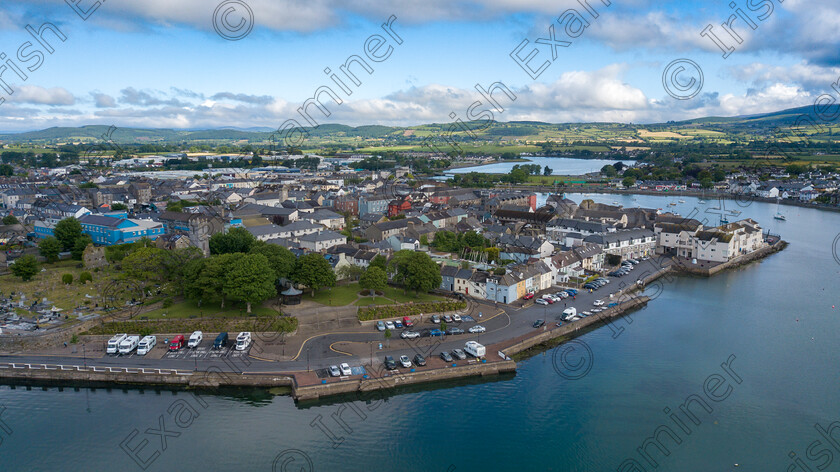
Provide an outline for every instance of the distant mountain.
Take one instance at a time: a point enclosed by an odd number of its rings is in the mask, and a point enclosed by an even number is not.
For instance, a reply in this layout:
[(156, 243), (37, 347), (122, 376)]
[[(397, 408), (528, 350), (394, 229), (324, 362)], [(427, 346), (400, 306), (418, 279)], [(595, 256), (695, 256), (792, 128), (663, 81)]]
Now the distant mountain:
[[(276, 130), (266, 127), (254, 127), (248, 128), (226, 127), (214, 129), (163, 129), (117, 128), (100, 125), (92, 125), (75, 128), (55, 127), (37, 131), (9, 134), (0, 134), (0, 141), (11, 143), (38, 143), (51, 144), (65, 142), (98, 142), (110, 140), (119, 144), (176, 143), (205, 143), (212, 144), (249, 142), (262, 144), (277, 141)], [(722, 131), (739, 131), (788, 127), (795, 124), (804, 115), (817, 123), (824, 122), (816, 115), (813, 105), (763, 114), (728, 117), (707, 117), (677, 122), (641, 125), (616, 123), (568, 123), (556, 124), (534, 121), (494, 122), (482, 130), (476, 132), (478, 137), (490, 140), (515, 138), (526, 140), (562, 129), (584, 126), (618, 127), (624, 130), (707, 126)], [(324, 144), (324, 140), (334, 138), (348, 142), (357, 142), (356, 139), (389, 139), (393, 141), (418, 141), (427, 136), (439, 136), (458, 128), (450, 123), (431, 123), (407, 127), (393, 127), (377, 125), (368, 125), (355, 127), (339, 124), (324, 124), (317, 127), (303, 128), (309, 138), (323, 138), (315, 144)], [(840, 105), (832, 105), (821, 111), (825, 117), (840, 114)]]

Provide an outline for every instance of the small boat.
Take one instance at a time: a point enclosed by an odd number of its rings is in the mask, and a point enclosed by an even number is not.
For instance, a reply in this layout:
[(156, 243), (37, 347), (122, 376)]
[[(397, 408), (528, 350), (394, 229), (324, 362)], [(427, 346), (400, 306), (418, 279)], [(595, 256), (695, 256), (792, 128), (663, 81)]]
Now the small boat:
[(786, 217), (784, 214), (780, 213), (776, 213), (774, 216), (774, 219), (784, 221), (786, 221)]
[(741, 212), (737, 210), (729, 210), (728, 212), (733, 215), (740, 215)]
[(679, 199), (681, 200), (678, 200), (679, 203), (685, 203), (685, 200)]
[(671, 206), (675, 206), (678, 204), (674, 202), (672, 202), (668, 204)]
[(725, 218), (721, 218), (720, 221), (721, 225), (725, 224), (729, 224), (729, 220)]
[(708, 203), (704, 200), (699, 200), (698, 203), (701, 204), (705, 204)]
[(616, 201), (614, 201), (613, 200), (612, 205), (614, 205), (618, 206), (620, 204)]

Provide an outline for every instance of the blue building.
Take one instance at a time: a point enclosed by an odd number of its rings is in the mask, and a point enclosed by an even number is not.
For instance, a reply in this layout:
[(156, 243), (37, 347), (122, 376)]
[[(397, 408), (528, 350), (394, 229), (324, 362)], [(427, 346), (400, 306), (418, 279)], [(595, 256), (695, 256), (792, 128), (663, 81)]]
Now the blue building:
[[(134, 242), (144, 237), (154, 240), (164, 233), (164, 226), (160, 223), (149, 220), (142, 220), (87, 214), (78, 219), (81, 224), (83, 233), (89, 235), (95, 244), (109, 246)], [(36, 237), (43, 238), (54, 235), (54, 224), (38, 221), (34, 226)]]

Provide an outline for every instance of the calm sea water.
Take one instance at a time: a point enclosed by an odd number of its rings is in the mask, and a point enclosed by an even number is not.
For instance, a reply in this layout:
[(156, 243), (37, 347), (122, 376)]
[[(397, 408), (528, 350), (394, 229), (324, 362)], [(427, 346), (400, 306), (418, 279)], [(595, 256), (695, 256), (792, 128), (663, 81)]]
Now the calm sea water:
[[(588, 349), (588, 374), (574, 381), (557, 374), (558, 357), (569, 344), (520, 362), (517, 375), (481, 383), (446, 384), (367, 403), (358, 400), (301, 407), (286, 396), (255, 395), (202, 397), (203, 404), (189, 394), (115, 389), (34, 389), (1, 387), (0, 462), (3, 471), (60, 470), (144, 470), (119, 446), (134, 430), (138, 434), (124, 445), (128, 450), (149, 441), (138, 453), (141, 461), (160, 453), (145, 470), (419, 471), (526, 470), (575, 471), (612, 471), (631, 458), (649, 470), (692, 471), (788, 471), (791, 450), (813, 471), (828, 459), (808, 460), (805, 449), (820, 437), (814, 426), (840, 421), (840, 366), (838, 353), (840, 266), (835, 260), (833, 246), (840, 229), (840, 215), (784, 206), (787, 222), (774, 221), (775, 205), (755, 203), (738, 209), (781, 235), (792, 244), (784, 251), (758, 263), (708, 279), (678, 278), (663, 284), (647, 308), (615, 322), (616, 333), (605, 327), (584, 335), (568, 360)], [(679, 444), (660, 436), (669, 454), (646, 448), (657, 467), (645, 461), (636, 449), (662, 425), (678, 433)], [(591, 195), (594, 200), (664, 208), (670, 198)], [(678, 407), (696, 394), (713, 412), (688, 404), (699, 424), (691, 423)], [(703, 209), (694, 198), (676, 208), (685, 216), (694, 208)], [(834, 450), (828, 470), (840, 470), (840, 451)], [(683, 432), (665, 410), (677, 415), (690, 433)], [(159, 435), (161, 417), (167, 434), (165, 451)], [(704, 384), (714, 395), (727, 397), (714, 402), (704, 391)], [(720, 366), (733, 356), (728, 373)]]
[[(446, 171), (446, 175), (474, 172), (496, 174), (506, 174), (510, 172), (514, 165), (526, 165), (537, 164), (544, 168), (546, 165), (552, 169), (552, 175), (582, 175), (588, 173), (600, 171), (603, 166), (609, 164), (613, 164), (618, 161), (613, 160), (560, 158), (538, 157), (525, 157), (531, 162), (503, 162), (472, 167), (450, 170)], [(636, 161), (628, 160), (622, 160), (622, 162), (628, 165), (632, 165)]]

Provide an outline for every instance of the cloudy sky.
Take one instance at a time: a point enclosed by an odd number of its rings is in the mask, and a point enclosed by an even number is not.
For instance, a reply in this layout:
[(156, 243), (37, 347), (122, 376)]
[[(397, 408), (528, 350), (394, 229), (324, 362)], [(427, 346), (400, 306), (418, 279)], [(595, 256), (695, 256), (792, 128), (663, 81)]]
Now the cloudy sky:
[[(316, 123), (408, 125), (464, 119), (471, 104), (482, 98), (475, 87), (501, 82), (517, 97), (512, 101), (496, 92), (504, 111), (493, 116), (499, 121), (534, 120), (553, 122), (606, 121), (645, 123), (708, 116), (755, 114), (811, 104), (824, 93), (840, 99), (840, 63), (840, 1), (823, 0), (736, 0), (734, 9), (728, 1), (615, 0), (608, 7), (603, 0), (437, 0), (411, 1), (351, 0), (106, 0), (5, 0), (0, 8), (0, 132), (92, 124), (155, 128), (277, 127), (290, 118), (306, 124), (296, 110), (322, 86), (329, 86), (342, 102), (339, 106), (324, 93), (320, 97), (332, 115), (325, 117), (312, 106), (307, 109)], [(351, 64), (361, 84), (355, 85), (339, 68), (354, 54), (363, 58), (373, 73)], [(698, 88), (700, 74), (690, 66), (667, 66), (679, 59), (689, 59), (703, 70), (702, 88)], [(328, 78), (326, 68), (343, 80), (346, 92)], [(729, 33), (720, 25), (736, 14)], [(393, 15), (391, 35), (381, 27)], [(379, 59), (366, 57), (365, 42)], [(730, 51), (726, 59), (714, 39)], [(65, 41), (47, 29), (53, 24)], [(711, 33), (700, 35), (711, 24)]]

